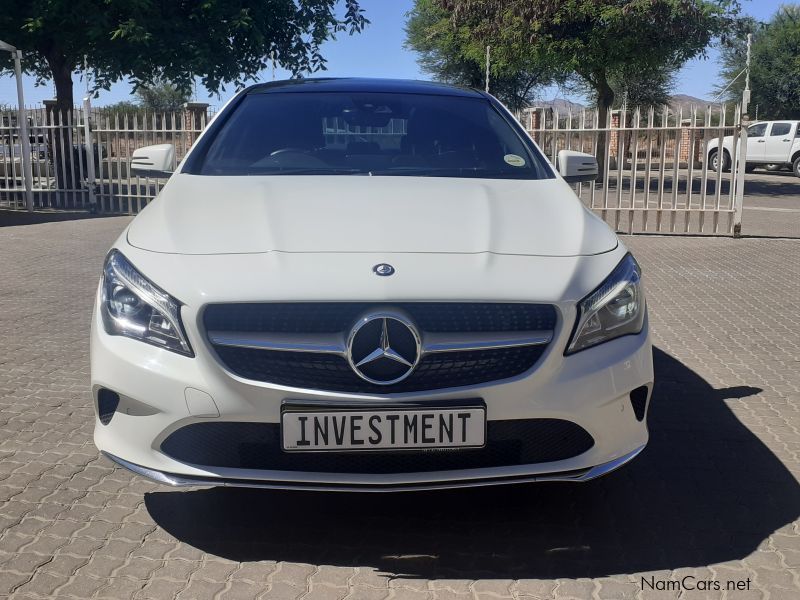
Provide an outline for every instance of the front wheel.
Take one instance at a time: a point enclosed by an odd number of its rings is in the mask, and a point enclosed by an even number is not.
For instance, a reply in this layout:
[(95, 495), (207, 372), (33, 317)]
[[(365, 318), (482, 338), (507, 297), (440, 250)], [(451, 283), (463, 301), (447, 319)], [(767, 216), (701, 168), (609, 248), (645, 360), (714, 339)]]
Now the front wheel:
[(730, 164), (730, 160), (727, 153), (723, 152), (722, 160), (722, 164), (720, 165), (719, 151), (713, 150), (709, 156), (709, 163), (712, 170), (718, 172), (721, 166), (722, 170), (725, 171), (729, 168)]
[(800, 156), (799, 156), (794, 160), (793, 165), (793, 172), (795, 176), (800, 177)]

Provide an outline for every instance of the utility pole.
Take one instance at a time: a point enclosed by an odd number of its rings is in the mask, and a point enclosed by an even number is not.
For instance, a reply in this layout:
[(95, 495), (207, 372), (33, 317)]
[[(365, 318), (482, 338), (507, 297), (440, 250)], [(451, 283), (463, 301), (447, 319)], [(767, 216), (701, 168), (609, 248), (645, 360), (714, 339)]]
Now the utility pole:
[[(14, 59), (14, 64), (18, 101), (18, 121), (23, 171), (23, 178), (25, 190), (26, 203), (26, 207), (29, 212), (33, 212), (32, 170), (30, 140), (28, 129), (27, 114), (24, 102), (24, 96), (22, 82), (22, 72), (21, 67), (22, 51), (7, 43), (0, 41), (0, 49), (11, 53)], [(13, 148), (12, 150), (12, 161), (13, 159)]]
[(752, 34), (747, 35), (747, 48), (745, 72), (745, 88), (743, 92), (740, 113), (739, 151), (737, 153), (737, 162), (735, 174), (734, 216), (733, 229), (733, 237), (740, 237), (741, 233), (743, 206), (745, 175), (747, 151), (747, 130), (749, 123), (748, 107), (751, 95), (750, 86), (750, 75)]
[(487, 45), (486, 50), (485, 85), (485, 89), (486, 93), (489, 93), (490, 69), (490, 50), (491, 46)]
[(750, 100), (751, 93), (750, 92), (750, 74), (751, 56), (752, 34), (747, 34), (747, 41), (746, 63), (745, 74), (745, 89), (743, 93), (742, 110), (743, 115), (748, 115), (748, 107)]

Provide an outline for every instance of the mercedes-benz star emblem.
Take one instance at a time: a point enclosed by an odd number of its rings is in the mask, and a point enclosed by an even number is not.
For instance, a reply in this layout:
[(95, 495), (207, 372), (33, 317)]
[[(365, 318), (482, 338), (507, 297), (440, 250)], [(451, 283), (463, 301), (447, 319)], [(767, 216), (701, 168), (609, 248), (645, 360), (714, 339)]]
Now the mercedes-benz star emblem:
[(389, 385), (402, 381), (411, 375), (420, 358), (420, 340), (418, 332), (412, 323), (401, 314), (377, 313), (366, 316), (359, 320), (350, 332), (347, 347), (347, 358), (351, 367), (357, 375), (368, 382), (380, 385)]
[(396, 271), (392, 265), (385, 263), (381, 263), (374, 266), (372, 270), (376, 275), (384, 277), (393, 275)]

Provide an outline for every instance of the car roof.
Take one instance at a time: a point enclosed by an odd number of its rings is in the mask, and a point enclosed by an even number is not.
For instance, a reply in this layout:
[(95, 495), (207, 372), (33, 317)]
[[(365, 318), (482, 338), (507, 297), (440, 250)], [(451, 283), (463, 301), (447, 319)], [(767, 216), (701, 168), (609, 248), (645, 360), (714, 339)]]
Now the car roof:
[(374, 78), (308, 78), (279, 81), (253, 85), (245, 91), (249, 94), (254, 93), (341, 92), (403, 93), (410, 94), (438, 95), (481, 98), (486, 97), (483, 93), (476, 90), (439, 83), (419, 80), (388, 79)]

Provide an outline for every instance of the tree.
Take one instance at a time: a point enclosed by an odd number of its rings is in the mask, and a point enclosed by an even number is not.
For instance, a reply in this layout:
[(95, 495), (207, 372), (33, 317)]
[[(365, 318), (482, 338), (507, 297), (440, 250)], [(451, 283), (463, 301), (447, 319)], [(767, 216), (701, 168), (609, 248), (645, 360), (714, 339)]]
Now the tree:
[[(751, 98), (749, 112), (754, 113), (757, 106), (759, 118), (776, 119), (800, 119), (800, 6), (787, 5), (781, 7), (769, 22), (764, 24), (749, 19), (746, 30), (754, 35), (751, 50), (751, 72), (750, 76)], [(730, 82), (739, 76), (723, 95), (730, 100), (740, 102), (746, 79), (741, 74), (746, 64), (746, 36), (742, 35), (721, 53), (721, 79), (716, 92), (721, 93)]]
[[(485, 45), (475, 38), (469, 24), (453, 27), (450, 13), (436, 0), (416, 0), (408, 16), (405, 47), (418, 53), (418, 62), (422, 70), (441, 82), (481, 89), (485, 87)], [(491, 57), (490, 82), (491, 92), (513, 110), (518, 110), (530, 104), (536, 88), (564, 78), (550, 64), (543, 60), (534, 61), (529, 56), (523, 61), (515, 60), (510, 63), (506, 60), (507, 49), (501, 47), (493, 50)]]
[(519, 61), (541, 56), (553, 58), (562, 69), (574, 73), (591, 91), (598, 108), (601, 123), (606, 122), (608, 111), (617, 97), (612, 82), (624, 72), (651, 72), (665, 67), (675, 69), (693, 57), (704, 54), (709, 43), (717, 37), (725, 38), (734, 27), (739, 11), (739, 0), (563, 0), (556, 2), (549, 0), (436, 0), (441, 8), (449, 12), (454, 27), (469, 27), (475, 37), (482, 42), (509, 49), (508, 53)]
[[(86, 57), (94, 76), (96, 89), (107, 89), (114, 82), (128, 76), (135, 87), (151, 85), (161, 79), (170, 81), (183, 91), (191, 91), (196, 75), (210, 92), (218, 92), (227, 82), (241, 87), (274, 62), (296, 74), (324, 69), (325, 62), (320, 50), (321, 44), (341, 31), (359, 32), (367, 22), (357, 0), (345, 0), (344, 16), (335, 15), (337, 0), (184, 0), (177, 2), (170, 0), (27, 0), (5, 2), (0, 15), (0, 38), (26, 52), (23, 68), (41, 81), (52, 80), (56, 89), (57, 109), (64, 113), (73, 107), (72, 75)], [(8, 69), (10, 62), (0, 63)]]
[(674, 84), (677, 68), (668, 64), (644, 69), (639, 69), (634, 66), (624, 66), (614, 71), (610, 77), (610, 84), (614, 92), (615, 99), (612, 105), (616, 108), (621, 108), (623, 104), (630, 108), (639, 107), (663, 106), (670, 103), (670, 97)]
[[(341, 31), (360, 32), (367, 22), (357, 0), (344, 0), (345, 11), (342, 17), (335, 15), (336, 0), (119, 0), (14, 0), (4, 2), (0, 15), (0, 38), (24, 51), (23, 70), (35, 75), (38, 81), (53, 80), (56, 90), (56, 116), (63, 123), (74, 105), (72, 75), (85, 60), (93, 72), (95, 89), (108, 89), (112, 83), (128, 76), (135, 89), (151, 86), (160, 81), (171, 81), (181, 92), (190, 93), (197, 75), (210, 92), (216, 93), (228, 82), (238, 87), (257, 79), (259, 73), (273, 63), (299, 74), (324, 69), (325, 62), (320, 50), (321, 44)], [(80, 185), (75, 180), (72, 153), (59, 150), (72, 146), (62, 140), (63, 130), (54, 129), (50, 139), (59, 187), (73, 189)], [(6, 56), (0, 58), (0, 73), (11, 66)]]
[(139, 103), (127, 100), (121, 101), (102, 107), (103, 112), (107, 113), (126, 114), (134, 114), (143, 113), (144, 109)]
[(160, 80), (148, 86), (141, 86), (136, 91), (136, 95), (140, 106), (148, 111), (157, 112), (172, 112), (182, 110), (184, 104), (188, 102), (191, 98), (191, 94), (168, 81)]

